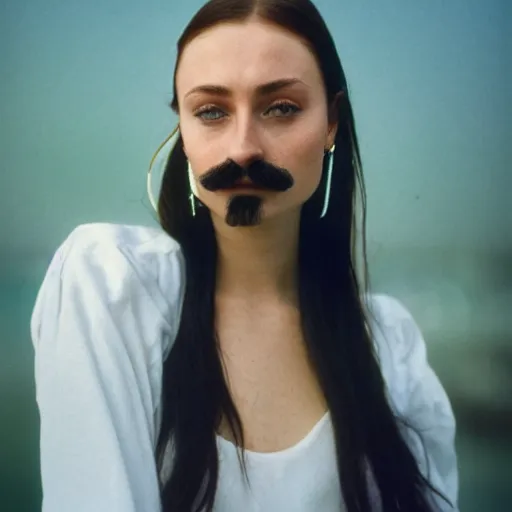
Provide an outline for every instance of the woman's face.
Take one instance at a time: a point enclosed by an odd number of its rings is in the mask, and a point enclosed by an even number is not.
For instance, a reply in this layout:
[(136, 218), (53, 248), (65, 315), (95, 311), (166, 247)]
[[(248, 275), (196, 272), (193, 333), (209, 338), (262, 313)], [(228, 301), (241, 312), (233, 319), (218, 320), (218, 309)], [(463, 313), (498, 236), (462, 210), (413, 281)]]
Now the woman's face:
[[(211, 169), (231, 159), (243, 167), (262, 159), (275, 166), (288, 170), (295, 184), (284, 192), (251, 189), (250, 194), (262, 197), (262, 221), (288, 212), (297, 211), (316, 189), (320, 181), (324, 153), (334, 142), (336, 126), (328, 122), (328, 106), (322, 77), (314, 55), (298, 37), (274, 25), (256, 20), (244, 23), (220, 24), (194, 38), (184, 49), (176, 76), (176, 83), (181, 132), (185, 151), (196, 180)], [(233, 191), (208, 191), (198, 183), (198, 196), (214, 215), (225, 218), (228, 201)]]

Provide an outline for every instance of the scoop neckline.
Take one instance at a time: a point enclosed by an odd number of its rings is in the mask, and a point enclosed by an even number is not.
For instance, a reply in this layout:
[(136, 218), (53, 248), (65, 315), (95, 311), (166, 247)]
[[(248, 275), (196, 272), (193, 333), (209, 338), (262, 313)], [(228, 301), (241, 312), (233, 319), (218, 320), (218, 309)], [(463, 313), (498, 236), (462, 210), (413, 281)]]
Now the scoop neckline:
[[(287, 448), (278, 451), (270, 452), (258, 452), (245, 449), (244, 452), (248, 457), (255, 459), (269, 459), (276, 458), (291, 454), (311, 444), (318, 436), (323, 427), (330, 419), (330, 411), (328, 410), (305, 436), (295, 444)], [(234, 443), (218, 434), (216, 434), (217, 440), (223, 445), (231, 449), (236, 450), (239, 448)]]

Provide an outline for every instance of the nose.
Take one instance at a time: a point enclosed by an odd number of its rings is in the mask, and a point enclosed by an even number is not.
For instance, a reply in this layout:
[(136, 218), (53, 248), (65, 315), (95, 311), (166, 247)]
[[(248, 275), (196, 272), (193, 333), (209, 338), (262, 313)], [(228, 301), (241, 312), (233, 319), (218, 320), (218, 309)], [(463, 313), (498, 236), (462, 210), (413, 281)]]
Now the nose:
[(240, 120), (234, 125), (228, 158), (234, 161), (244, 168), (253, 162), (263, 158), (263, 149), (258, 131), (254, 121), (248, 119), (244, 120)]

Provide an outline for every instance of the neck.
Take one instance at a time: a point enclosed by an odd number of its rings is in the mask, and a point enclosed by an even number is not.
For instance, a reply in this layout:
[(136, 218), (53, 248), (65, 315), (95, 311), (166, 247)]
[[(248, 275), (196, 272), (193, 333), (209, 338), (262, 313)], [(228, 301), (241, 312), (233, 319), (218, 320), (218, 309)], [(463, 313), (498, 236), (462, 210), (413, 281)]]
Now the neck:
[(281, 300), (297, 303), (297, 284), (298, 248), (300, 221), (300, 210), (264, 222), (256, 227), (230, 227), (221, 219), (212, 217), (217, 240), (218, 252), (217, 283), (216, 289), (218, 297), (240, 298), (252, 300)]

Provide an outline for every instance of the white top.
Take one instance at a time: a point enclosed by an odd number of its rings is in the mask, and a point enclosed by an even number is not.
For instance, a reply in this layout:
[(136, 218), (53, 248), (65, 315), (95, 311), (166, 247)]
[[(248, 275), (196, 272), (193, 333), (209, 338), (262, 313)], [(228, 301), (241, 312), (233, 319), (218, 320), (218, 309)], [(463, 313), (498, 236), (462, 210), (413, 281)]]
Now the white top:
[[(41, 468), (43, 492), (43, 512), (156, 512), (160, 510), (158, 478), (154, 456), (159, 427), (162, 366), (176, 336), (184, 289), (184, 261), (178, 244), (160, 229), (102, 224), (89, 224), (76, 228), (56, 252), (38, 294), (31, 322), (31, 331), (35, 352), (36, 395), (41, 417)], [(408, 438), (422, 469), (437, 488), (456, 504), (458, 481), (454, 444), (455, 422), (447, 396), (427, 362), (425, 344), (417, 325), (401, 304), (387, 296), (374, 296), (371, 305), (380, 326), (374, 326), (376, 345), (391, 404), (396, 411), (423, 432), (427, 458), (417, 440)], [(331, 421), (328, 412), (302, 441), (287, 450), (269, 454), (246, 452), (251, 489), (245, 487), (234, 445), (218, 436), (220, 471), (215, 512), (251, 511), (278, 512), (338, 512), (344, 509), (338, 482)], [(441, 510), (451, 510), (440, 501)]]

